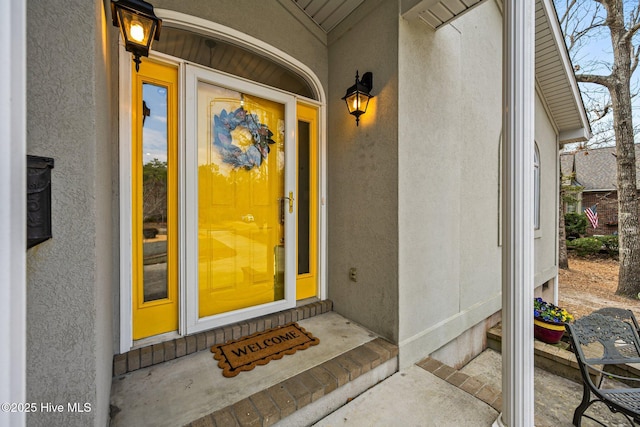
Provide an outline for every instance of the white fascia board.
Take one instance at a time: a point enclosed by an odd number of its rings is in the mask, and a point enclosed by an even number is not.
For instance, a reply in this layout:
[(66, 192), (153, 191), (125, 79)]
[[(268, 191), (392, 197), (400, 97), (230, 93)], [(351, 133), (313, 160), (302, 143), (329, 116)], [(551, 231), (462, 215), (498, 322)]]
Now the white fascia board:
[(566, 78), (569, 80), (572, 95), (577, 107), (580, 117), (580, 121), (585, 131), (586, 140), (590, 139), (592, 135), (589, 121), (587, 117), (579, 88), (575, 76), (572, 63), (568, 53), (561, 28), (557, 16), (555, 7), (551, 0), (539, 0), (545, 12), (552, 35), (556, 45), (560, 60), (565, 71)]
[(564, 144), (576, 142), (582, 142), (587, 141), (592, 137), (589, 127), (585, 128), (581, 128), (573, 129), (563, 131), (559, 133), (559, 140), (560, 144)]

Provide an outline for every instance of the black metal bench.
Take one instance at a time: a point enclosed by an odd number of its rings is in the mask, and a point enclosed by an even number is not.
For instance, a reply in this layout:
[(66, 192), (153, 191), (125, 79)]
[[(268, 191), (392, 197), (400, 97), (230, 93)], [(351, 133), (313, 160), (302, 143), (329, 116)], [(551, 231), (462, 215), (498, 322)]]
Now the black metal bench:
[(640, 326), (634, 314), (631, 310), (614, 307), (607, 307), (594, 311), (593, 313), (601, 314), (605, 316), (609, 316), (629, 323), (633, 326), (640, 336)]
[(628, 383), (636, 380), (640, 386), (640, 380), (613, 374), (605, 371), (607, 366), (631, 363), (640, 363), (640, 340), (637, 330), (632, 322), (626, 322), (614, 316), (593, 313), (577, 320), (572, 324), (566, 324), (566, 328), (569, 333), (573, 350), (577, 359), (583, 382), (583, 395), (581, 403), (574, 412), (573, 424), (579, 427), (583, 416), (605, 426), (603, 423), (584, 413), (592, 404), (599, 401), (604, 403), (611, 411), (624, 414), (631, 423), (640, 423), (640, 388), (625, 387), (613, 388), (601, 388), (601, 380), (596, 387), (589, 371)]

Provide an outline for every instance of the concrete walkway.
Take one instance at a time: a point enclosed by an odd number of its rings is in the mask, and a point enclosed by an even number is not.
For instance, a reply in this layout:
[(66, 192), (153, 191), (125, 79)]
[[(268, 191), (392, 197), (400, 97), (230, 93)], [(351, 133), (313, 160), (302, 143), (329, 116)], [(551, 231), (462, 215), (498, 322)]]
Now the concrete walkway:
[(415, 365), (394, 375), (355, 399), (319, 422), (314, 426), (325, 427), (347, 426), (351, 427), (392, 426), (440, 427), (445, 426), (491, 426), (498, 416), (498, 412), (487, 404), (455, 386)]
[[(416, 365), (397, 373), (315, 424), (319, 427), (350, 426), (418, 426), (423, 427), (491, 426), (498, 416), (501, 409), (501, 398), (492, 394), (501, 389), (501, 354), (493, 350), (487, 349), (459, 371), (429, 359)], [(535, 367), (535, 427), (571, 427), (574, 410), (582, 398), (582, 385)], [(586, 412), (611, 427), (631, 426), (621, 414), (612, 414), (603, 404), (595, 404)], [(599, 425), (583, 417), (582, 426), (589, 427)]]
[[(572, 427), (573, 412), (581, 401), (583, 390), (582, 384), (550, 373), (540, 368), (534, 368), (535, 422), (537, 427)], [(501, 387), (501, 354), (492, 350), (486, 350), (459, 371), (500, 389)], [(604, 404), (598, 403), (591, 406), (586, 413), (601, 421), (608, 427), (631, 426), (622, 414), (612, 414)], [(583, 427), (597, 426), (598, 424), (589, 419), (583, 418), (582, 423)]]

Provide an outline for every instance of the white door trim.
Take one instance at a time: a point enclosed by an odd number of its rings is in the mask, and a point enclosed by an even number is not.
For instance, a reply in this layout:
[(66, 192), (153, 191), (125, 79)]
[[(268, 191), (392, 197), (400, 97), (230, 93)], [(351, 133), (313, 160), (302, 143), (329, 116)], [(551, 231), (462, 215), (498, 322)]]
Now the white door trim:
[(132, 225), (131, 221), (132, 209), (132, 196), (131, 179), (132, 169), (131, 144), (132, 140), (131, 89), (131, 57), (119, 40), (118, 56), (119, 66), (119, 182), (119, 195), (120, 217), (119, 225), (120, 266), (120, 335), (119, 344), (121, 353), (129, 351), (133, 343), (132, 318), (132, 280), (133, 276), (132, 255)]
[[(236, 91), (278, 102), (285, 106), (285, 168), (284, 189), (286, 195), (291, 191), (295, 193), (296, 183), (296, 98), (289, 94), (199, 66), (187, 64), (186, 68), (185, 109), (185, 127), (186, 133), (185, 158), (182, 164), (185, 186), (182, 190), (187, 215), (183, 219), (187, 228), (181, 239), (182, 248), (180, 263), (185, 267), (186, 281), (184, 285), (186, 289), (186, 303), (184, 313), (186, 317), (186, 333), (190, 334), (282, 310), (294, 307), (296, 300), (296, 273), (294, 268), (285, 268), (285, 299), (203, 318), (198, 317), (198, 209), (198, 104), (197, 95), (199, 82), (204, 82)], [(296, 215), (287, 210), (285, 214), (285, 265), (291, 266), (295, 265), (296, 254), (295, 227)]]

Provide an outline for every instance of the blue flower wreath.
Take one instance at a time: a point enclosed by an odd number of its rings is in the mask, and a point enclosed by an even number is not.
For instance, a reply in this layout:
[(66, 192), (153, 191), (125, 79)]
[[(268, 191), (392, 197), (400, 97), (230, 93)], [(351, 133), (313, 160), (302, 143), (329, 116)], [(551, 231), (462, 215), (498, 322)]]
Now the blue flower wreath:
[[(224, 108), (220, 114), (214, 116), (214, 139), (213, 144), (218, 150), (222, 156), (223, 162), (230, 164), (235, 168), (244, 168), (248, 170), (261, 165), (263, 160), (267, 158), (270, 149), (269, 145), (276, 143), (272, 138), (273, 134), (266, 125), (260, 123), (256, 114), (249, 114), (242, 106), (229, 114)], [(231, 132), (238, 127), (245, 127), (251, 134), (252, 144), (245, 150), (234, 144)]]

